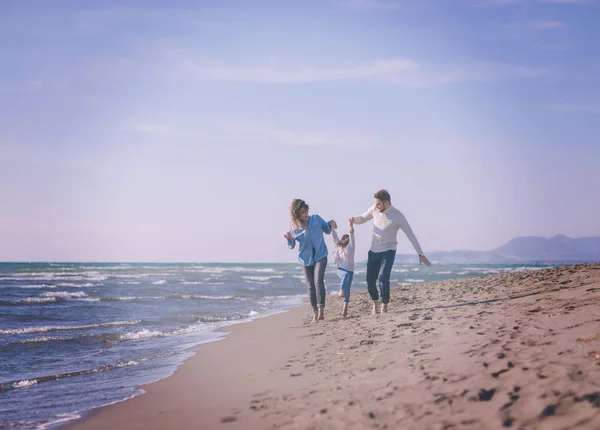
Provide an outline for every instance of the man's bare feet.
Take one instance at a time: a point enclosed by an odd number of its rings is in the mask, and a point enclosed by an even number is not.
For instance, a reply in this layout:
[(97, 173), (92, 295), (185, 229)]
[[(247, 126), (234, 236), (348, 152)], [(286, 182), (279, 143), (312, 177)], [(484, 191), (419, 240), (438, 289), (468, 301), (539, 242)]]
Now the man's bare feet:
[(320, 307), (322, 308), (319, 308), (318, 314), (318, 318), (319, 320), (323, 320), (325, 319), (324, 314), (324, 308)]
[(348, 310), (348, 303), (344, 303), (343, 307), (342, 316), (345, 317), (347, 316)]
[(340, 289), (338, 295), (339, 297), (343, 297), (344, 295), (343, 291), (344, 290)]
[(382, 304), (381, 309), (381, 313), (387, 313), (388, 311), (388, 305), (386, 304)]
[(372, 314), (378, 314), (380, 313), (379, 302), (380, 301), (374, 300), (373, 299), (373, 303)]
[(313, 316), (312, 323), (317, 323), (318, 319), (318, 314), (317, 310), (313, 310)]

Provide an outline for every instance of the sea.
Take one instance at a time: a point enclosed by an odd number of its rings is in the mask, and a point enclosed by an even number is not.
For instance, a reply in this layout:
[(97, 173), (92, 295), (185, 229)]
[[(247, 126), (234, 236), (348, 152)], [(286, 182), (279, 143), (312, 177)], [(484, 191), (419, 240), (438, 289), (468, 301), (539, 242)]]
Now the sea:
[[(52, 429), (62, 427), (93, 408), (118, 402), (142, 394), (139, 386), (170, 376), (182, 362), (192, 356), (197, 345), (221, 340), (227, 335), (226, 330), (215, 331), (230, 324), (246, 322), (285, 311), (306, 301), (306, 289), (300, 264), (231, 264), (65, 263), (0, 263), (0, 429)], [(435, 265), (431, 267), (395, 264), (392, 273), (392, 284), (411, 285), (418, 289), (420, 283), (454, 278), (479, 276), (540, 268), (545, 266), (501, 265)], [(357, 263), (352, 291), (365, 291), (366, 263)], [(327, 294), (337, 294), (340, 281), (331, 265), (326, 274)]]

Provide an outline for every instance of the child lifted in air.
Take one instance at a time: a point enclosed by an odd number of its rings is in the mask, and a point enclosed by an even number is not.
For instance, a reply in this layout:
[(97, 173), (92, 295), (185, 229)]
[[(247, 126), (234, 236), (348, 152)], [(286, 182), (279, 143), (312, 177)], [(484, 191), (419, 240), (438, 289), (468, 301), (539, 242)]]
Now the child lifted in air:
[(343, 317), (347, 316), (351, 285), (352, 281), (355, 262), (354, 261), (355, 246), (353, 221), (351, 218), (348, 222), (349, 228), (349, 234), (344, 234), (339, 240), (335, 227), (332, 231), (333, 240), (336, 247), (335, 254), (335, 262), (337, 266), (337, 273), (341, 280), (339, 295), (340, 297), (344, 297), (344, 304), (342, 313)]

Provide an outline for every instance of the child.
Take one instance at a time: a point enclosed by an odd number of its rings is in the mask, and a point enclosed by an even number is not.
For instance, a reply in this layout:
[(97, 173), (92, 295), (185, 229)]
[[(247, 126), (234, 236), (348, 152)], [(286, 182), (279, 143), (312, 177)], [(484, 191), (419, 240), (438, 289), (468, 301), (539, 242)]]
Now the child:
[(348, 306), (350, 295), (350, 290), (352, 281), (355, 262), (354, 261), (355, 246), (354, 235), (353, 220), (349, 220), (349, 234), (344, 234), (340, 240), (334, 227), (332, 230), (332, 234), (334, 243), (336, 245), (335, 258), (335, 262), (338, 267), (337, 269), (337, 273), (341, 280), (339, 296), (344, 298), (344, 302), (342, 316), (347, 317)]

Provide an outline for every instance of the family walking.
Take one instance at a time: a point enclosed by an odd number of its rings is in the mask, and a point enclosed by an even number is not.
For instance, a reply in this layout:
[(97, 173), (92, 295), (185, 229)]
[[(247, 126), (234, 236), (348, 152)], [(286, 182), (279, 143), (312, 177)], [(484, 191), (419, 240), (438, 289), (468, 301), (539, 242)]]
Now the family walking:
[(349, 232), (338, 239), (337, 224), (333, 219), (327, 222), (317, 214), (309, 216), (309, 206), (302, 199), (296, 199), (291, 203), (290, 214), (292, 227), (285, 235), (290, 249), (294, 248), (298, 241), (298, 258), (304, 269), (308, 291), (313, 312), (313, 322), (324, 319), (325, 298), (326, 294), (324, 281), (328, 252), (323, 234), (332, 234), (336, 246), (335, 259), (337, 272), (341, 279), (340, 295), (344, 297), (343, 316), (347, 315), (351, 284), (353, 279), (355, 242), (354, 237), (354, 225), (364, 224), (373, 218), (373, 230), (371, 246), (368, 255), (366, 280), (369, 294), (373, 302), (373, 313), (386, 313), (390, 295), (390, 276), (396, 253), (398, 229), (402, 229), (417, 252), (420, 263), (430, 266), (431, 264), (424, 254), (417, 239), (404, 215), (391, 204), (390, 194), (385, 190), (379, 190), (374, 194), (375, 202), (362, 216), (353, 217), (348, 220)]

